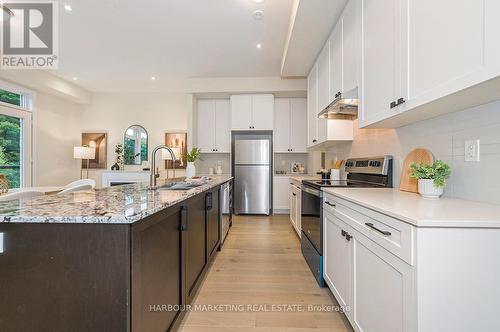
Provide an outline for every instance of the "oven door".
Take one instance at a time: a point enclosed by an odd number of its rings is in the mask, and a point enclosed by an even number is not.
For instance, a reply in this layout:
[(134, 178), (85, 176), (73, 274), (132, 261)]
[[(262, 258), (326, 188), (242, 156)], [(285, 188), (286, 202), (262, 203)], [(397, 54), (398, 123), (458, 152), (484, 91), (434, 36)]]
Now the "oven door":
[(320, 255), (322, 255), (322, 191), (305, 185), (302, 186), (301, 211), (301, 220), (302, 234), (307, 237)]

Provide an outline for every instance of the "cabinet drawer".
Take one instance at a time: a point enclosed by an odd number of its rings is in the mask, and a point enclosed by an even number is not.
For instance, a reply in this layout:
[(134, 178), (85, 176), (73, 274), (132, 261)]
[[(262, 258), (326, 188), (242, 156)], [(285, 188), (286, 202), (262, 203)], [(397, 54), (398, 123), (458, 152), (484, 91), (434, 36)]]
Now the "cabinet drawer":
[(415, 227), (401, 221), (361, 206), (342, 199), (332, 195), (327, 194), (325, 197), (324, 209), (337, 217), (379, 245), (395, 255), (409, 264), (414, 266)]

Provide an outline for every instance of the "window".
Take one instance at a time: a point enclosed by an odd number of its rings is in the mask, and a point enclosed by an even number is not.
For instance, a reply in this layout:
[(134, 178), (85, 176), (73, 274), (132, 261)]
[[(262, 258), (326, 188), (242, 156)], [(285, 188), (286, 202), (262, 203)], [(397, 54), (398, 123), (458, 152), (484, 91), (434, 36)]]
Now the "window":
[(28, 96), (23, 94), (0, 88), (0, 173), (5, 174), (9, 182), (9, 188), (19, 188), (25, 186), (31, 186), (32, 176), (32, 169), (31, 165), (32, 157), (31, 141), (32, 137), (32, 114), (30, 110), (25, 107)]
[(17, 93), (11, 92), (1, 89), (0, 90), (0, 102), (1, 102), (17, 106), (22, 107), (22, 95)]

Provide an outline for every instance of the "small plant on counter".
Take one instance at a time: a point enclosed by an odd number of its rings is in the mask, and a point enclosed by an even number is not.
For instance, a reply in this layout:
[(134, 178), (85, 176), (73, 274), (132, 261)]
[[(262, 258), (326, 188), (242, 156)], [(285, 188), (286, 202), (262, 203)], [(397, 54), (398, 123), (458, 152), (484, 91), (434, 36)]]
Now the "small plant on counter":
[(433, 180), (435, 186), (439, 188), (443, 188), (445, 186), (446, 180), (451, 174), (451, 170), (449, 165), (440, 160), (438, 160), (431, 165), (413, 163), (410, 165), (411, 171), (411, 177), (417, 179), (424, 179)]
[(195, 162), (195, 161), (200, 159), (201, 151), (199, 148), (195, 147), (193, 147), (191, 151), (187, 153), (186, 153), (184, 157), (186, 158), (187, 162)]
[(413, 163), (410, 165), (411, 175), (412, 178), (418, 179), (418, 192), (425, 198), (439, 198), (443, 193), (446, 182), (446, 178), (450, 176), (451, 172), (449, 165), (440, 160), (438, 160), (431, 165)]

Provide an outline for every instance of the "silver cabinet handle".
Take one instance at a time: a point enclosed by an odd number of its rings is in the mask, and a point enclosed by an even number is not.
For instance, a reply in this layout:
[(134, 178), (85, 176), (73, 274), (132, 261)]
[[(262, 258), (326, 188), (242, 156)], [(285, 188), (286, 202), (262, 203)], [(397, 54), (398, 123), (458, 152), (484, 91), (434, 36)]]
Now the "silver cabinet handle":
[(330, 206), (335, 208), (336, 206), (337, 205), (329, 202), (330, 201), (325, 201), (325, 205), (326, 204)]
[(365, 223), (365, 225), (382, 234), (386, 236), (391, 236), (391, 233), (387, 231), (384, 231), (374, 226), (373, 223)]

